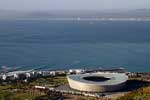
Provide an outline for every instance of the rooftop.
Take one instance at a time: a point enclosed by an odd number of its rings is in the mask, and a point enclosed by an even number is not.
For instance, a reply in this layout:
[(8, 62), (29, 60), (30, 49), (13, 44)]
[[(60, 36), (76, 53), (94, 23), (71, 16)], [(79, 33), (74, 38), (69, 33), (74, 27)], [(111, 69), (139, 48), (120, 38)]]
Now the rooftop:
[(103, 73), (99, 72), (97, 73), (89, 73), (83, 74), (69, 75), (68, 78), (72, 79), (70, 80), (78, 81), (82, 83), (90, 84), (105, 85), (114, 85), (122, 83), (127, 81), (128, 80), (128, 76), (126, 74), (114, 73)]

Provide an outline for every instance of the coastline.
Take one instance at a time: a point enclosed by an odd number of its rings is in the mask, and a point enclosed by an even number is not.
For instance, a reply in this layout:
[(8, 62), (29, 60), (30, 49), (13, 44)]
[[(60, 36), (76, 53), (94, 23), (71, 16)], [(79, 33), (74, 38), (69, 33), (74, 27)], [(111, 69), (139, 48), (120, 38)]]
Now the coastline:
[[(148, 85), (150, 81), (150, 73), (138, 73), (128, 72), (126, 71), (122, 68), (119, 69), (107, 69), (103, 70), (97, 69), (90, 70), (80, 69), (59, 70), (43, 71), (36, 71), (32, 70), (24, 71), (16, 71), (7, 73), (2, 76), (1, 83), (0, 87), (10, 86), (12, 88), (16, 89), (15, 87), (22, 85), (21, 87), (17, 88), (16, 92), (17, 91), (19, 90), (23, 87), (26, 87), (27, 89), (22, 88), (24, 89), (22, 90), (29, 95), (32, 93), (36, 94), (38, 91), (44, 91), (42, 92), (38, 92), (39, 93), (41, 94), (36, 96), (39, 96), (45, 92), (48, 91), (48, 93), (54, 93), (63, 95), (64, 97), (67, 93), (67, 96), (78, 97), (79, 95), (84, 98), (86, 97), (93, 98), (99, 98), (100, 100), (103, 98), (109, 98), (110, 100), (122, 96), (140, 88), (142, 88)], [(126, 88), (125, 88), (122, 90), (113, 92), (95, 93), (86, 93), (78, 91), (73, 90), (69, 88), (66, 76), (70, 74), (77, 74), (92, 73), (94, 72), (113, 73), (119, 73), (126, 74), (129, 78), (126, 84), (127, 84)], [(4, 75), (8, 75), (7, 77)], [(29, 89), (30, 86), (31, 89)], [(60, 95), (58, 96), (62, 97)], [(35, 92), (32, 91), (34, 90)], [(44, 95), (46, 95), (45, 93)]]

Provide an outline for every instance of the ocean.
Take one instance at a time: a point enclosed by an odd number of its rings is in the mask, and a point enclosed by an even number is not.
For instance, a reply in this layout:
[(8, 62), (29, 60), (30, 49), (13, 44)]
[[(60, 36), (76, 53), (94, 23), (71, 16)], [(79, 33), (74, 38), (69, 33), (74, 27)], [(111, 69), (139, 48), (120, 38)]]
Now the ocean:
[(62, 69), (85, 68), (101, 68), (122, 67), (129, 71), (142, 72), (150, 72), (150, 21), (88, 21), (66, 20), (0, 20), (0, 66), (6, 65), (11, 68), (34, 69), (46, 70), (57, 69)]

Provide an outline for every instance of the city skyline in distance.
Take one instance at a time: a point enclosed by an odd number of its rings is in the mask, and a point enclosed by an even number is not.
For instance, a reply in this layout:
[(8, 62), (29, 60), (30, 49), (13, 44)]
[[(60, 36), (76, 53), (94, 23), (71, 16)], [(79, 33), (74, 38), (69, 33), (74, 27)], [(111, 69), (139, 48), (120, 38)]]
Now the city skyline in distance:
[(23, 11), (41, 11), (54, 10), (52, 11), (63, 10), (71, 11), (78, 10), (96, 10), (100, 11), (115, 10), (125, 10), (142, 9), (150, 9), (150, 1), (148, 0), (37, 0), (18, 0), (0, 0), (0, 9), (12, 10)]

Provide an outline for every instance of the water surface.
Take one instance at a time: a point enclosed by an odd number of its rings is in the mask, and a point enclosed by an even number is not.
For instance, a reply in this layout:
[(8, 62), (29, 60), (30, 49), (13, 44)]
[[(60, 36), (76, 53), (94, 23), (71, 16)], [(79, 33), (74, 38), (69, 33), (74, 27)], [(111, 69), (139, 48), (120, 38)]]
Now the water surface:
[(112, 67), (124, 67), (130, 71), (150, 71), (150, 22), (126, 21), (63, 21), (41, 20), (5, 20), (0, 22), (0, 66), (5, 65), (12, 67), (18, 67), (29, 66), (25, 68), (33, 69), (34, 68), (43, 67), (43, 69), (60, 69), (77, 68)]

